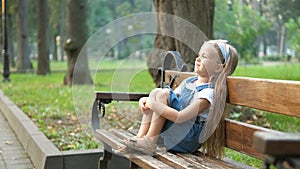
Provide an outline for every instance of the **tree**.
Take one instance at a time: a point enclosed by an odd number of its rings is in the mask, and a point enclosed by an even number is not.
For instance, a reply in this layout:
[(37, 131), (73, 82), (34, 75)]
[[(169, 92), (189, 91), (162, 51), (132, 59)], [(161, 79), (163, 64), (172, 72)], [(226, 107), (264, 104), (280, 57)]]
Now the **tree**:
[(30, 62), (29, 53), (28, 31), (27, 17), (28, 13), (28, 1), (26, 0), (17, 0), (16, 12), (17, 16), (17, 31), (18, 51), (18, 57), (17, 70), (21, 72), (25, 72), (33, 68)]
[[(176, 19), (167, 21), (164, 15), (157, 15), (156, 19), (157, 25), (157, 29), (159, 33), (156, 36), (154, 43), (154, 47), (157, 49), (162, 49), (167, 51), (172, 50), (180, 52), (182, 56), (184, 61), (193, 69), (193, 64), (199, 50), (203, 42), (208, 39), (212, 39), (213, 28), (214, 6), (214, 0), (201, 0), (203, 1), (195, 0), (185, 1), (173, 0), (167, 1), (153, 0), (154, 6), (156, 12), (163, 13), (172, 14), (176, 16), (184, 19), (190, 22), (200, 29), (204, 34), (197, 36), (193, 35), (193, 33), (188, 30), (185, 24), (177, 23)], [(157, 73), (157, 68), (161, 66), (162, 60), (161, 56), (155, 51), (152, 51), (148, 57), (147, 63), (150, 70), (149, 70), (156, 84), (158, 85), (160, 80), (159, 76)], [(186, 38), (193, 43), (193, 47), (187, 45), (175, 38), (164, 35), (166, 32), (164, 31), (174, 31), (174, 34)]]
[(296, 56), (300, 62), (300, 55), (299, 57), (300, 51), (300, 28), (299, 30), (300, 24), (300, 17), (296, 20), (295, 20), (292, 18), (291, 17), (287, 23), (285, 23), (285, 27), (287, 28), (288, 38), (288, 42), (292, 49), (293, 49), (297, 52), (296, 55)]
[(49, 35), (48, 26), (49, 28), (48, 9), (47, 0), (38, 0), (37, 2), (37, 6), (38, 26), (38, 57), (37, 74), (40, 75), (44, 75), (48, 73), (50, 73), (49, 48)]
[(53, 60), (58, 60), (62, 61), (64, 60), (64, 56), (63, 43), (61, 42), (64, 42), (66, 34), (65, 32), (66, 27), (65, 24), (66, 20), (65, 15), (66, 11), (63, 9), (66, 9), (66, 4), (65, 0), (58, 0), (54, 1), (50, 1), (52, 2), (49, 4), (50, 13), (50, 17), (49, 20), (51, 27), (50, 25), (51, 31), (50, 29), (51, 34), (50, 38), (50, 42), (53, 53)]
[(214, 35), (217, 39), (221, 38), (222, 39), (228, 39), (237, 49), (241, 58), (245, 59), (246, 61), (250, 61), (253, 56), (257, 56), (257, 50), (259, 46), (258, 40), (260, 36), (266, 32), (270, 25), (263, 16), (260, 16), (259, 10), (255, 10), (255, 4), (247, 4), (242, 1), (239, 3), (230, 4), (230, 8), (228, 8), (228, 3), (221, 0), (216, 0), (216, 9), (214, 23)]
[(269, 2), (271, 1), (263, 0), (263, 8), (266, 18), (274, 25), (271, 29), (272, 32), (275, 32), (275, 36), (274, 34), (273, 37), (277, 37), (277, 43), (276, 43), (278, 51), (276, 52), (280, 55), (284, 54), (286, 37), (287, 33), (286, 32), (285, 23), (289, 21), (290, 18), (294, 18), (292, 19), (296, 20), (300, 14), (300, 9), (299, 11), (300, 5), (300, 1), (298, 0), (280, 0)]
[[(85, 0), (68, 0), (67, 3), (67, 39), (64, 46), (65, 50), (67, 54), (67, 60), (68, 68), (66, 74), (64, 78), (64, 84), (68, 85), (77, 84), (93, 84), (88, 67), (88, 63), (87, 52), (86, 48), (83, 47), (87, 39), (87, 32), (88, 30), (86, 22), (86, 14), (87, 8)], [(79, 56), (80, 53), (80, 58)]]
[(11, 16), (12, 16), (9, 12), (8, 10), (7, 24), (8, 30), (7, 28), (8, 33), (7, 31), (8, 37), (7, 36), (8, 40), (8, 46), (9, 58), (10, 66), (12, 67), (16, 67), (15, 57), (14, 46), (13, 41), (12, 20)]

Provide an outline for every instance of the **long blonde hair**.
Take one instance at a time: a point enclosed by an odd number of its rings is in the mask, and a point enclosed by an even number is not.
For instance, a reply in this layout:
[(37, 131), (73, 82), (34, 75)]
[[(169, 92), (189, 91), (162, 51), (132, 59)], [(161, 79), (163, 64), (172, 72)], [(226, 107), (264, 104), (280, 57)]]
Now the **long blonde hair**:
[(202, 147), (203, 151), (209, 155), (214, 157), (223, 158), (225, 154), (224, 148), (225, 144), (225, 120), (226, 112), (225, 114), (226, 101), (228, 93), (227, 84), (227, 76), (231, 75), (235, 71), (238, 61), (238, 54), (235, 48), (229, 45), (229, 56), (226, 62), (222, 54), (221, 50), (217, 44), (217, 43), (212, 44), (217, 50), (219, 54), (220, 59), (223, 64), (223, 70), (216, 74), (211, 77), (211, 81), (214, 85), (214, 100), (209, 112), (210, 115), (208, 117), (207, 122), (213, 118), (217, 115), (221, 115), (221, 119), (217, 122), (218, 124), (213, 132), (208, 139), (204, 142)]

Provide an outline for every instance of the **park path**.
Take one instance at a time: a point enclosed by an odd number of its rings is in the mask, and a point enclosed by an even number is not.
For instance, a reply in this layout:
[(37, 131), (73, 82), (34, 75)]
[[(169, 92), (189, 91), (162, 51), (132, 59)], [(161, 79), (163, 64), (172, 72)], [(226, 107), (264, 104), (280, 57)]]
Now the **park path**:
[(28, 156), (24, 150), (21, 144), (5, 118), (0, 110), (0, 169), (34, 169), (34, 167)]

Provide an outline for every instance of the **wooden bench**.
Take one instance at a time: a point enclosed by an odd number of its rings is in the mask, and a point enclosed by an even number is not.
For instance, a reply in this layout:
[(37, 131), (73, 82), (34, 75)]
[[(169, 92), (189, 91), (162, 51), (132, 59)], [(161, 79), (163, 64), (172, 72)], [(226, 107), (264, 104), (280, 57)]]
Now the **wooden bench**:
[[(226, 147), (236, 151), (259, 159), (264, 160), (264, 168), (268, 168), (272, 164), (279, 166), (284, 165), (299, 166), (300, 160), (300, 136), (297, 134), (285, 133), (253, 125), (233, 120), (226, 119)], [(228, 104), (244, 106), (274, 113), (296, 117), (300, 118), (300, 81), (294, 81), (278, 80), (238, 77), (228, 77), (227, 81), (229, 92)], [(133, 156), (125, 156), (131, 161), (131, 168), (135, 168), (139, 166), (143, 168), (252, 168), (248, 166), (227, 158), (222, 160), (206, 156), (199, 152), (193, 154), (167, 153), (162, 152), (153, 157), (143, 154), (137, 154)], [(104, 117), (105, 113), (105, 108), (104, 104), (114, 101), (137, 101), (142, 97), (146, 96), (149, 94), (131, 93), (121, 93), (103, 92), (95, 91), (95, 101), (92, 114), (93, 127), (95, 130), (95, 135), (104, 144), (104, 155), (100, 162), (101, 167), (105, 168), (109, 159), (114, 155), (114, 150), (123, 146), (120, 142), (121, 139), (133, 137), (134, 133), (127, 131), (114, 129), (110, 130), (99, 129), (99, 117)], [(182, 80), (195, 74), (191, 72), (184, 72), (168, 70), (162, 70), (163, 79), (162, 84), (172, 84), (173, 87), (178, 85)]]

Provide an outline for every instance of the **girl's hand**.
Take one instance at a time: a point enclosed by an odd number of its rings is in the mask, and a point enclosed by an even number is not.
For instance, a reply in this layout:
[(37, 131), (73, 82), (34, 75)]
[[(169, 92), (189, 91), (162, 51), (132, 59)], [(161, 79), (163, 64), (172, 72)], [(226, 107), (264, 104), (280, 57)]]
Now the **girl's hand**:
[(141, 112), (146, 114), (147, 113), (151, 111), (150, 109), (151, 108), (147, 106), (147, 104), (148, 98), (146, 97), (142, 97), (139, 101), (139, 108), (141, 111)]
[(151, 109), (152, 105), (151, 98), (150, 100), (149, 96), (147, 99), (146, 97), (145, 106), (146, 107), (150, 109)]

